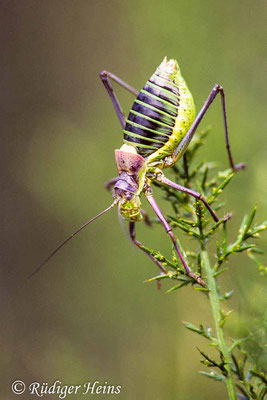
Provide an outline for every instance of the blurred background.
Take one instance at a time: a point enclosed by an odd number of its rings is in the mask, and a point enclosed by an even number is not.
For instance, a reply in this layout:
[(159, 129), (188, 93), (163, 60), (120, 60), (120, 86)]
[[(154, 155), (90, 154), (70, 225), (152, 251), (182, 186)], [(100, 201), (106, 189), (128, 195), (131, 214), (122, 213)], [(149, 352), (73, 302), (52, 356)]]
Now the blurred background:
[[(167, 284), (159, 291), (145, 280), (157, 273), (154, 265), (142, 252), (134, 249), (121, 228), (115, 210), (96, 221), (68, 244), (39, 274), (29, 281), (25, 278), (67, 235), (111, 203), (111, 195), (103, 188), (104, 182), (117, 175), (113, 151), (122, 145), (122, 131), (107, 94), (98, 76), (103, 69), (112, 71), (137, 89), (141, 88), (165, 56), (177, 59), (199, 110), (214, 84), (219, 83), (225, 87), (231, 140), (236, 162), (245, 161), (249, 167), (238, 174), (225, 192), (226, 210), (234, 213), (229, 225), (234, 237), (243, 215), (258, 203), (257, 222), (266, 218), (267, 168), (266, 134), (266, 21), (267, 9), (265, 1), (204, 1), (172, 0), (158, 1), (22, 0), (1, 2), (1, 40), (2, 44), (1, 87), (1, 295), (1, 399), (15, 398), (10, 389), (10, 383), (16, 379), (52, 383), (57, 379), (70, 384), (96, 380), (122, 386), (121, 394), (113, 397), (130, 400), (140, 399), (212, 399), (223, 400), (227, 395), (223, 384), (215, 383), (199, 375), (198, 371), (205, 369), (199, 362), (200, 356), (196, 348), (208, 349), (205, 342), (184, 328), (181, 320), (213, 325), (205, 299), (189, 287), (166, 295)], [(236, 290), (230, 306), (236, 309), (228, 324), (228, 332), (233, 335), (248, 334), (244, 326), (252, 329), (264, 308), (264, 296), (260, 277), (256, 267), (245, 255), (229, 262), (230, 272), (221, 280), (222, 291)], [(213, 130), (201, 152), (203, 159), (217, 161), (223, 170), (228, 167), (224, 143), (220, 103), (218, 99), (205, 117), (201, 127), (212, 125)], [(169, 256), (171, 247), (167, 237), (159, 225), (150, 230), (141, 223), (137, 226), (139, 240)], [(126, 114), (133, 101), (131, 95), (116, 87), (117, 94)], [(79, 400), (84, 396), (68, 396)], [(181, 241), (186, 244), (184, 236), (180, 233)]]

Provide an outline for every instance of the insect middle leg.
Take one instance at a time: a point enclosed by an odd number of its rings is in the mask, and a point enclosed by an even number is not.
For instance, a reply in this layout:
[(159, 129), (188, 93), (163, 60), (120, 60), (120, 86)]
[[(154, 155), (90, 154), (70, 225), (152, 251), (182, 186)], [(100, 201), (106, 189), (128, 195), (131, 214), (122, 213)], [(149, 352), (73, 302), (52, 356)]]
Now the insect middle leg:
[(201, 201), (206, 207), (210, 213), (215, 222), (218, 222), (219, 220), (215, 213), (211, 207), (208, 203), (199, 192), (197, 192), (188, 188), (175, 183), (168, 179), (162, 174), (160, 174), (156, 179), (156, 180), (165, 184), (175, 189), (188, 194)]
[(145, 195), (147, 199), (163, 226), (166, 232), (170, 237), (173, 243), (175, 249), (183, 265), (187, 275), (191, 277), (198, 283), (203, 286), (205, 286), (205, 283), (197, 274), (193, 273), (187, 264), (179, 248), (171, 227), (170, 226), (161, 211), (153, 196), (151, 187), (150, 186), (145, 190)]
[(175, 161), (179, 156), (183, 154), (187, 148), (195, 132), (203, 117), (219, 92), (221, 97), (223, 115), (226, 147), (226, 148), (230, 165), (233, 171), (235, 171), (245, 168), (245, 163), (234, 164), (234, 162), (230, 145), (228, 127), (226, 109), (225, 94), (224, 90), (222, 86), (217, 83), (212, 90), (206, 101), (203, 106), (187, 133), (175, 151), (173, 157)]
[(125, 127), (126, 122), (124, 114), (116, 95), (111, 85), (109, 78), (111, 79), (127, 90), (131, 93), (136, 96), (140, 93), (139, 92), (125, 82), (115, 75), (105, 70), (100, 73), (100, 77), (111, 99), (117, 115), (123, 128)]

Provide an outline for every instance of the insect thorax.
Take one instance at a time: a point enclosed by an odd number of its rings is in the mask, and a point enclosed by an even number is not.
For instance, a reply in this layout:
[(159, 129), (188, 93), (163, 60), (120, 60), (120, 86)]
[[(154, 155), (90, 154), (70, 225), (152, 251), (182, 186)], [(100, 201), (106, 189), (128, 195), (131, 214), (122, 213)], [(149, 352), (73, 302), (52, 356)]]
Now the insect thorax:
[(135, 147), (137, 153), (145, 158), (148, 163), (150, 163), (161, 160), (166, 157), (172, 156), (175, 150), (188, 130), (194, 119), (195, 115), (195, 108), (192, 96), (181, 74), (177, 61), (165, 58), (155, 72), (147, 82), (134, 102), (129, 114), (124, 131), (124, 143)]

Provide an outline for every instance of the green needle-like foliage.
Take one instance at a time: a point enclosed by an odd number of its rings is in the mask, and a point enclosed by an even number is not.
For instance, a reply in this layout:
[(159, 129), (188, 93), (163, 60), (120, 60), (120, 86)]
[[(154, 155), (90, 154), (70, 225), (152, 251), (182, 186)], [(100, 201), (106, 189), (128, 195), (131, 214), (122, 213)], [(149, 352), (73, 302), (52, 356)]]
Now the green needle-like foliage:
[[(243, 400), (252, 399), (263, 400), (267, 394), (267, 378), (261, 370), (254, 356), (250, 353), (248, 344), (253, 338), (253, 332), (244, 338), (238, 339), (226, 338), (225, 326), (230, 315), (233, 310), (225, 311), (222, 307), (233, 294), (232, 290), (221, 295), (218, 282), (221, 274), (227, 271), (231, 264), (227, 263), (234, 255), (245, 251), (257, 266), (261, 276), (267, 274), (267, 269), (257, 257), (262, 253), (255, 243), (261, 232), (267, 229), (267, 221), (260, 224), (255, 223), (256, 206), (248, 215), (244, 216), (234, 242), (229, 242), (227, 231), (228, 220), (231, 218), (231, 214), (224, 215), (220, 221), (215, 223), (202, 203), (187, 195), (159, 183), (153, 183), (162, 189), (165, 199), (171, 204), (173, 213), (168, 216), (168, 220), (173, 229), (178, 229), (195, 241), (195, 250), (186, 252), (178, 240), (178, 244), (191, 269), (202, 277), (206, 283), (206, 288), (200, 287), (189, 277), (185, 273), (182, 265), (175, 252), (172, 250), (172, 259), (168, 259), (158, 251), (143, 247), (146, 252), (154, 256), (162, 265), (166, 271), (148, 280), (149, 282), (156, 281), (160, 284), (164, 280), (173, 280), (178, 282), (167, 291), (172, 292), (190, 284), (203, 295), (208, 296), (215, 329), (210, 328), (201, 323), (198, 327), (188, 322), (184, 322), (185, 327), (207, 339), (210, 344), (217, 349), (218, 355), (216, 359), (205, 352), (199, 349), (202, 359), (199, 361), (209, 369), (199, 372), (213, 380), (225, 382), (227, 388), (229, 399), (233, 400), (238, 398)], [(217, 212), (224, 204), (219, 201), (222, 193), (235, 176), (230, 169), (214, 174), (214, 163), (206, 162), (195, 164), (195, 157), (209, 130), (205, 130), (195, 137), (186, 153), (185, 159), (172, 168), (176, 181), (185, 186), (198, 190)], [(208, 242), (213, 242), (216, 248), (216, 260), (208, 255), (207, 246)]]

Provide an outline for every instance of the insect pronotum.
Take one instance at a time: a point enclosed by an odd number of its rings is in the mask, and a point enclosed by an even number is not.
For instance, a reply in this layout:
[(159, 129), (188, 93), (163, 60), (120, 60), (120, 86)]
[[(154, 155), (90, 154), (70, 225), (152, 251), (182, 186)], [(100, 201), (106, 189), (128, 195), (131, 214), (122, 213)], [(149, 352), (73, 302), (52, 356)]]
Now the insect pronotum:
[[(173, 188), (186, 193), (203, 202), (215, 221), (219, 220), (212, 208), (200, 193), (172, 182), (164, 176), (162, 170), (175, 164), (184, 154), (201, 120), (218, 93), (221, 97), (225, 134), (226, 148), (230, 165), (234, 172), (245, 167), (245, 163), (234, 164), (229, 141), (224, 88), (216, 83), (196, 118), (193, 98), (182, 76), (177, 61), (172, 59), (168, 61), (166, 56), (162, 62), (140, 92), (130, 86), (115, 75), (106, 71), (100, 72), (100, 77), (111, 99), (117, 115), (122, 126), (124, 135), (123, 144), (120, 149), (115, 150), (115, 155), (119, 176), (106, 183), (108, 187), (114, 186), (113, 193), (114, 201), (109, 207), (85, 223), (62, 243), (31, 273), (30, 278), (38, 271), (74, 236), (96, 219), (118, 204), (120, 215), (129, 222), (129, 231), (130, 237), (134, 244), (146, 252), (141, 243), (136, 239), (135, 230), (135, 223), (141, 220), (143, 212), (141, 208), (140, 195), (144, 194), (170, 238), (187, 274), (200, 285), (205, 285), (201, 277), (191, 271), (180, 250), (171, 228), (156, 202), (151, 187), (152, 181), (159, 181)], [(121, 107), (111, 85), (111, 79), (137, 97), (126, 120)], [(164, 266), (150, 254), (146, 253), (161, 270), (165, 272)]]

